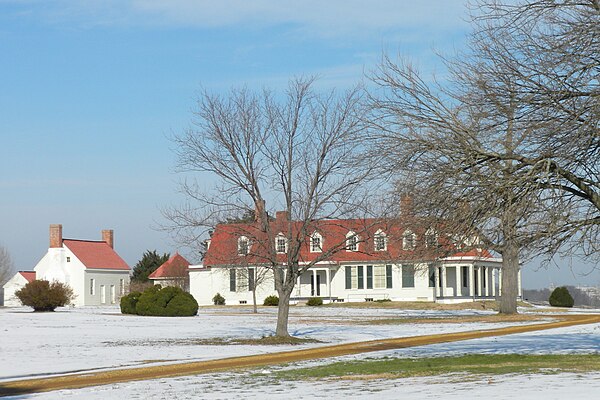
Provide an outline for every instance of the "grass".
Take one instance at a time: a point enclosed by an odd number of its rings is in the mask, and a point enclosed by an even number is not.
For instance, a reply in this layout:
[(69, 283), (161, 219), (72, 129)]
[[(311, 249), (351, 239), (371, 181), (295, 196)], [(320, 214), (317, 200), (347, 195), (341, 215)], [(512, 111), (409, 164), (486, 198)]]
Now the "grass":
[(319, 340), (294, 337), (265, 336), (260, 338), (222, 338), (218, 337), (214, 338), (188, 339), (177, 339), (145, 341), (122, 341), (102, 342), (108, 346), (146, 346), (165, 345), (169, 346), (204, 345), (208, 346), (239, 345), (296, 345), (310, 343), (322, 343)]
[(432, 376), (458, 373), (479, 375), (537, 373), (585, 372), (600, 371), (600, 354), (588, 355), (529, 355), (507, 354), (505, 355), (467, 355), (452, 357), (418, 358), (394, 358), (372, 359), (334, 363), (326, 365), (280, 371), (276, 372), (274, 377), (287, 380), (298, 380), (326, 378), (347, 379), (375, 379)]

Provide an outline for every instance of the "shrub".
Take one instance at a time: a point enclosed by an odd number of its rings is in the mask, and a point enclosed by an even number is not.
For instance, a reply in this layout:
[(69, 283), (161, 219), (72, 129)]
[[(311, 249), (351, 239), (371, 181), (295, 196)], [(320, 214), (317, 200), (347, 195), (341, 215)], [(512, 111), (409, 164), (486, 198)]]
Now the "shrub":
[(556, 287), (549, 297), (549, 302), (551, 306), (560, 307), (573, 307), (574, 303), (574, 299), (573, 298), (566, 287)]
[(323, 305), (323, 300), (319, 297), (312, 297), (306, 302), (307, 306), (319, 306)]
[(195, 299), (190, 294), (185, 292), (180, 288), (171, 286), (163, 288), (158, 284), (144, 291), (139, 298), (135, 307), (137, 315), (152, 316), (191, 316), (196, 315), (198, 309), (198, 305)]
[(53, 311), (58, 307), (64, 306), (70, 303), (75, 297), (72, 289), (68, 285), (56, 281), (50, 282), (46, 280), (35, 280), (28, 283), (21, 289), (15, 292), (16, 297), (20, 300), (23, 305), (30, 306), (36, 311)]
[(265, 306), (278, 306), (279, 300), (278, 296), (274, 295), (270, 295), (265, 298), (263, 304)]
[(122, 314), (136, 314), (136, 306), (139, 300), (139, 298), (143, 293), (135, 291), (127, 295), (122, 297), (120, 301), (120, 306)]
[(392, 300), (388, 298), (384, 298), (386, 299), (381, 299), (375, 300), (375, 302), (380, 303), (382, 303), (391, 302)]
[(225, 305), (225, 298), (218, 293), (212, 298), (214, 305)]

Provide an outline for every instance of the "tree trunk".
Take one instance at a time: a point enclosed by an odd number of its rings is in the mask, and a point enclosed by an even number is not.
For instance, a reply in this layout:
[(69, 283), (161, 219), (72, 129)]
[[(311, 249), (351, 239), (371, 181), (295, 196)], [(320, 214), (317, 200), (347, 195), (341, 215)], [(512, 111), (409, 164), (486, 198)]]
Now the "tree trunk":
[(252, 291), (253, 301), (253, 313), (257, 314), (257, 309), (256, 292), (256, 283), (253, 287)]
[(288, 326), (290, 299), (293, 287), (291, 289), (283, 288), (278, 292), (279, 296), (278, 313), (277, 317), (276, 336), (281, 337), (289, 337)]
[(518, 281), (519, 261), (518, 253), (519, 248), (512, 240), (508, 240), (504, 248), (502, 256), (503, 260), (502, 265), (502, 290), (500, 298), (499, 312), (503, 314), (517, 314)]

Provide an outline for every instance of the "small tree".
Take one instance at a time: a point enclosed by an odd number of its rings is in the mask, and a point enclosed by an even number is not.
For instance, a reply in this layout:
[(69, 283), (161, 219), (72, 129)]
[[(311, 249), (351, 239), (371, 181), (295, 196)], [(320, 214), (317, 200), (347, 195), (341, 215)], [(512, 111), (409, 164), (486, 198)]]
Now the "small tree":
[(214, 305), (225, 305), (225, 298), (219, 293), (218, 293), (212, 298)]
[(4, 247), (0, 245), (0, 287), (6, 283), (14, 274), (14, 268), (12, 260), (8, 251)]
[(573, 307), (574, 303), (574, 299), (573, 298), (566, 287), (557, 287), (552, 293), (549, 298), (549, 302), (551, 306), (558, 307)]
[(32, 307), (36, 312), (53, 311), (58, 307), (64, 306), (70, 303), (75, 297), (72, 289), (66, 284), (57, 281), (49, 282), (45, 280), (34, 280), (26, 285), (14, 294), (21, 302), (24, 305)]
[(151, 251), (147, 250), (143, 255), (141, 259), (137, 262), (133, 269), (131, 280), (133, 282), (148, 282), (148, 276), (170, 258), (170, 254), (166, 253), (161, 256), (155, 251), (157, 250)]

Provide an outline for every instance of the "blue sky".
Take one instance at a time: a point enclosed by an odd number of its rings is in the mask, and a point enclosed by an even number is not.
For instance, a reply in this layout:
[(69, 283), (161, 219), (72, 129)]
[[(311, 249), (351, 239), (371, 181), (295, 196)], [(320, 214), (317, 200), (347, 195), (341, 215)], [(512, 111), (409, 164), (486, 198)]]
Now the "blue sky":
[[(432, 0), (425, 2), (398, 0), (275, 1), (271, 0), (193, 1), (189, 0), (85, 1), (0, 0), (0, 193), (0, 242), (9, 249), (18, 269), (31, 269), (47, 249), (48, 224), (62, 222), (65, 238), (99, 239), (101, 229), (114, 228), (117, 252), (132, 266), (147, 248), (171, 253), (178, 249), (167, 233), (152, 228), (163, 223), (159, 208), (180, 203), (169, 135), (183, 131), (189, 124), (196, 94), (201, 87), (221, 93), (235, 86), (282, 88), (295, 75), (319, 75), (318, 85), (323, 88), (352, 86), (374, 67), (383, 51), (408, 55), (426, 72), (440, 70), (432, 49), (449, 54), (465, 45), (467, 11), (462, 1)], [(531, 263), (524, 274), (524, 287), (545, 286), (552, 282), (600, 284), (600, 273), (580, 278), (566, 267), (548, 272), (532, 272), (540, 263)]]

